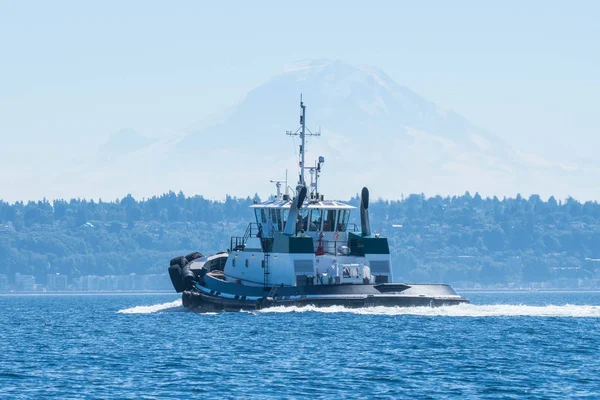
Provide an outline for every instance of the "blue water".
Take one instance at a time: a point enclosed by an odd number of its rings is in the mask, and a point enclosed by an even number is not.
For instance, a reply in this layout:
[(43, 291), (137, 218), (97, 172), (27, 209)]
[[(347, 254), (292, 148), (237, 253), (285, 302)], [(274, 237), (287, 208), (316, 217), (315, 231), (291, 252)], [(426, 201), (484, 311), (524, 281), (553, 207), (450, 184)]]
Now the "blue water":
[(14, 399), (27, 398), (363, 398), (600, 398), (600, 292), (575, 293), (499, 293), (465, 293), (474, 304), (442, 308), (393, 309), (379, 308), (350, 311), (340, 308), (320, 310), (275, 310), (251, 313), (195, 314), (182, 310), (176, 294), (130, 295), (0, 295), (0, 398)]

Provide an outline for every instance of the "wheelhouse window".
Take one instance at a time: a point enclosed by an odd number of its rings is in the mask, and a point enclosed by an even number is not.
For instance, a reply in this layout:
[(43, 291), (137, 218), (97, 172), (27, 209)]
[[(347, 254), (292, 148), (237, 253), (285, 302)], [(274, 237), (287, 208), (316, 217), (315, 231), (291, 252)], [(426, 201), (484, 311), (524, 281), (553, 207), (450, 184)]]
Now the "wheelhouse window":
[(350, 214), (350, 210), (339, 210), (338, 215), (337, 231), (341, 232), (345, 232), (347, 229)]
[(324, 210), (323, 229), (321, 229), (325, 232), (331, 232), (335, 230), (336, 216), (336, 210)]
[(307, 231), (308, 219), (308, 210), (306, 209), (300, 209), (298, 213), (298, 218), (296, 230), (299, 231)]
[(277, 222), (277, 228), (279, 232), (283, 231), (282, 211), (281, 209), (277, 209), (275, 210)]
[(273, 228), (274, 231), (278, 231), (279, 232), (283, 230), (283, 226), (281, 216), (281, 209), (275, 208), (270, 208), (269, 210), (270, 218)]
[(261, 209), (255, 208), (254, 210), (257, 224), (259, 228), (260, 230), (262, 226), (262, 224)]
[(267, 217), (265, 211), (265, 209), (263, 208), (260, 209), (261, 215), (262, 224), (263, 223), (267, 223)]
[(319, 209), (312, 209), (311, 211), (310, 218), (309, 231), (319, 231), (321, 227), (322, 215), (322, 211)]
[(267, 224), (267, 216), (264, 208), (256, 208), (255, 210), (254, 208), (256, 220), (258, 227), (259, 231), (262, 231), (264, 226)]
[(283, 209), (282, 212), (282, 218), (283, 226), (283, 230), (285, 230), (286, 223), (288, 219), (289, 213), (289, 209)]

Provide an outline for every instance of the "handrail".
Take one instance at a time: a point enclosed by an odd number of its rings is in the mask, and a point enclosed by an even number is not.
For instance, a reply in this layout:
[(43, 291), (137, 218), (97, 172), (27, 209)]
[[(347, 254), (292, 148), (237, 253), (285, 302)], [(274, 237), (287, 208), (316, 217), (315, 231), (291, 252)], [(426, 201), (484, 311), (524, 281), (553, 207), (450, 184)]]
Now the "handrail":
[(250, 236), (251, 234), (251, 223), (249, 223), (243, 237), (244, 239), (244, 244)]
[(348, 223), (347, 226), (347, 231), (350, 231), (350, 227), (352, 226), (353, 230), (351, 231), (356, 232), (360, 231), (360, 230), (357, 225), (356, 223)]
[[(259, 232), (258, 223), (252, 222), (248, 224), (243, 236), (232, 236), (230, 239), (230, 249), (231, 251), (243, 249), (247, 242), (250, 237), (257, 237)], [(255, 233), (253, 235), (253, 225), (257, 226), (254, 230)]]

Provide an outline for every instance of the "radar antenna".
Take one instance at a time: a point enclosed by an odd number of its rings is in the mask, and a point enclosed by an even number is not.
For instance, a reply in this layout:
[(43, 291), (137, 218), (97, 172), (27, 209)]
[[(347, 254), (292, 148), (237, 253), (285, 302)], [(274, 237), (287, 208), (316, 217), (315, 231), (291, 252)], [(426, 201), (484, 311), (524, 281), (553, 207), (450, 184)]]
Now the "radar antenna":
[(281, 200), (283, 197), (281, 192), (281, 188), (282, 184), (285, 184), (285, 196), (288, 196), (287, 174), (287, 170), (286, 168), (286, 173), (285, 180), (270, 180), (271, 183), (275, 183), (277, 190), (277, 200)]

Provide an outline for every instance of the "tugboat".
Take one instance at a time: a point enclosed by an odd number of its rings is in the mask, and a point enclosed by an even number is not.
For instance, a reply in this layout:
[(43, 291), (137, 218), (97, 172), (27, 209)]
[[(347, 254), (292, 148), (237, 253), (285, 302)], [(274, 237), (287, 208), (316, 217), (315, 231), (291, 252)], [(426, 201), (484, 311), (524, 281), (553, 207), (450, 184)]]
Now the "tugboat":
[[(389, 247), (387, 238), (371, 231), (369, 216), (369, 190), (364, 186), (360, 199), (360, 228), (348, 222), (354, 207), (341, 201), (327, 200), (319, 190), (319, 178), (324, 160), (322, 156), (311, 166), (305, 165), (306, 140), (307, 136), (320, 136), (320, 131), (313, 133), (306, 127), (306, 107), (301, 98), (300, 126), (295, 132), (289, 131), (285, 134), (300, 137), (298, 182), (292, 197), (289, 193), (287, 181), (270, 181), (276, 184), (277, 192), (270, 200), (253, 206), (255, 221), (249, 224), (243, 236), (231, 236), (230, 249), (207, 257), (197, 252), (171, 259), (169, 273), (174, 289), (182, 295), (183, 306), (198, 312), (255, 310), (272, 307), (313, 305), (318, 307), (339, 305), (350, 308), (381, 306), (425, 306), (432, 307), (469, 303), (447, 284), (417, 284), (397, 282), (394, 278)], [(310, 174), (310, 185), (305, 184), (305, 171)], [(285, 194), (280, 190), (284, 182)]]

